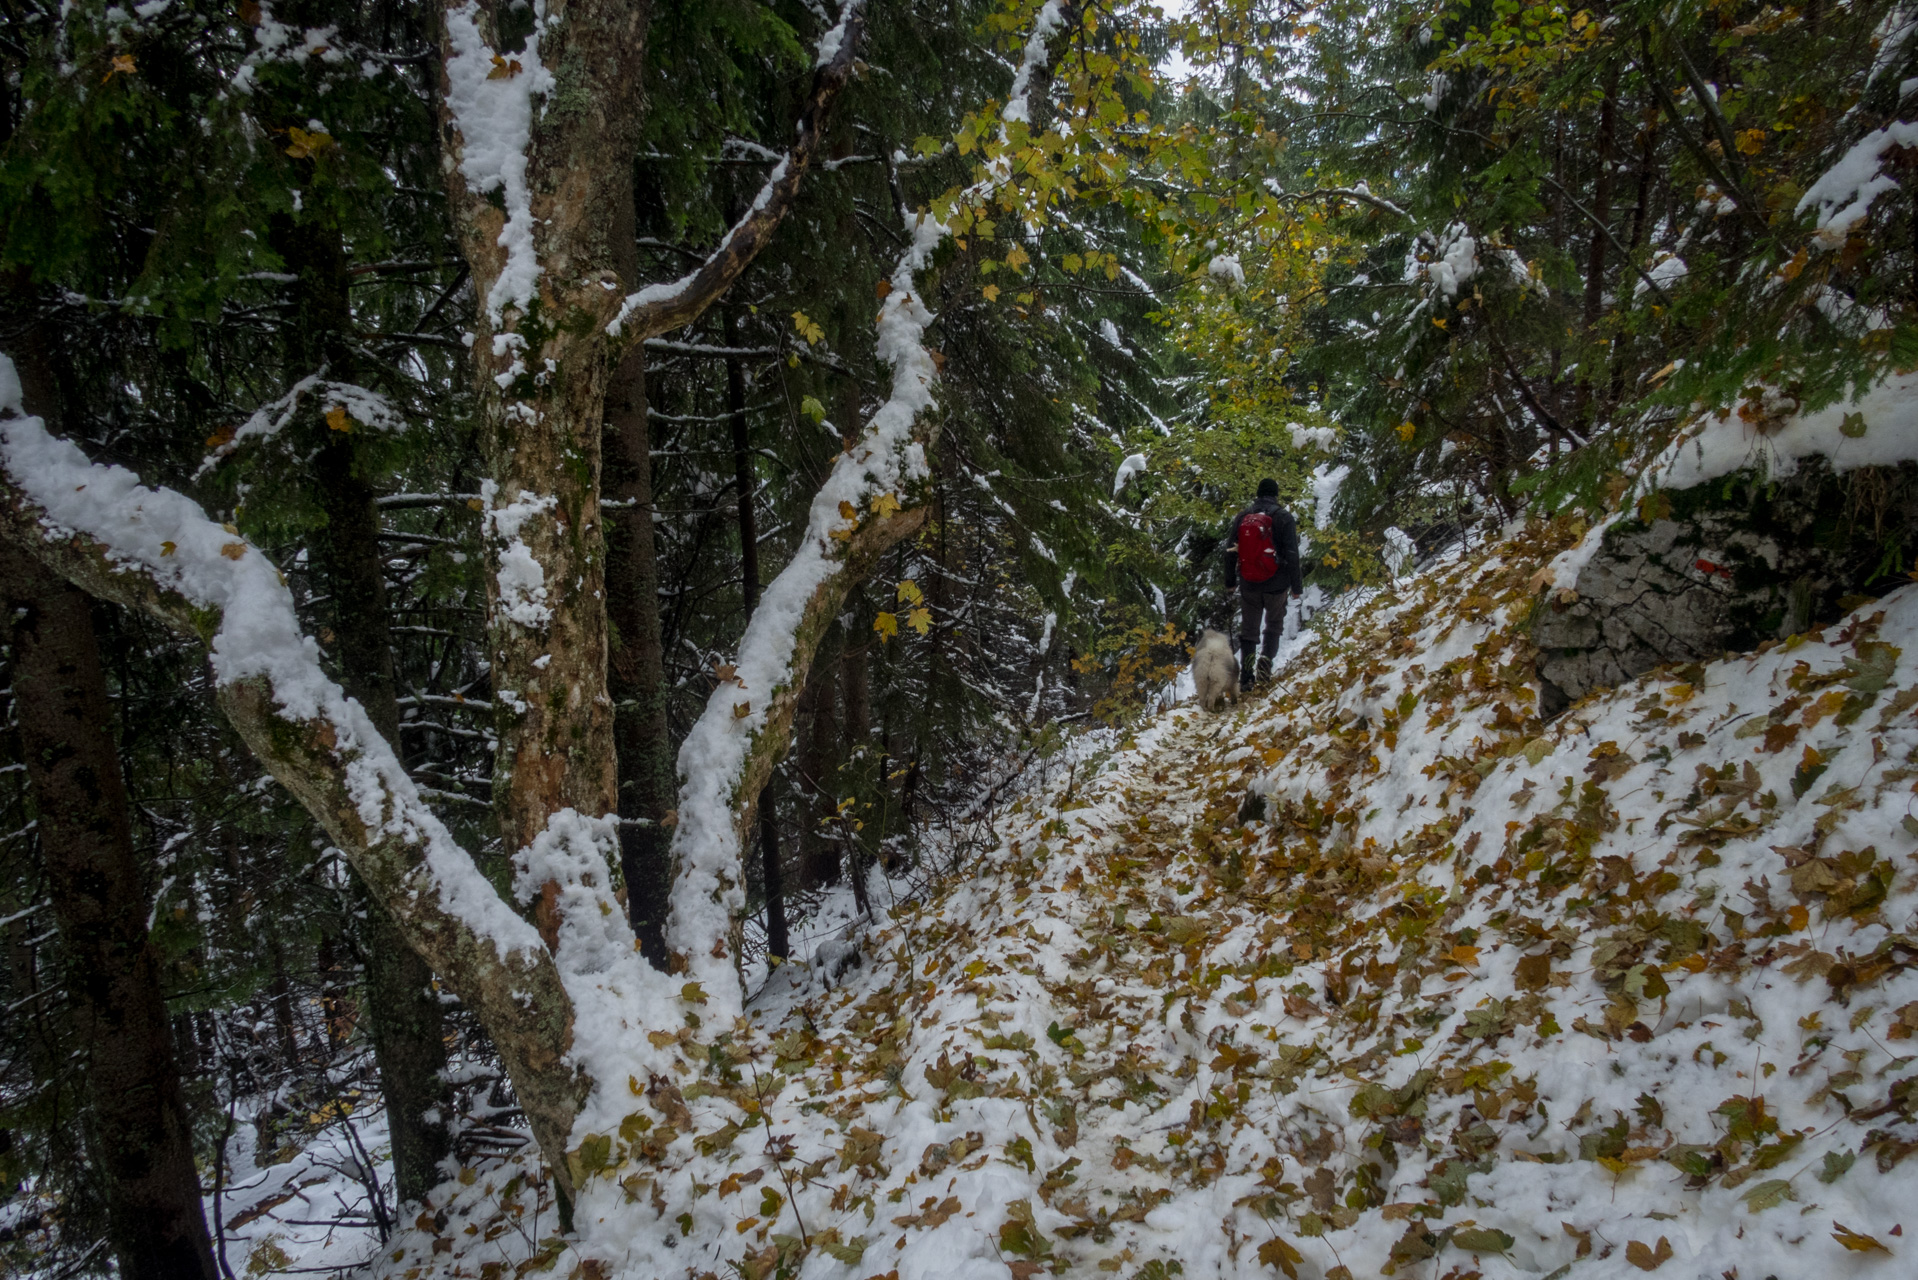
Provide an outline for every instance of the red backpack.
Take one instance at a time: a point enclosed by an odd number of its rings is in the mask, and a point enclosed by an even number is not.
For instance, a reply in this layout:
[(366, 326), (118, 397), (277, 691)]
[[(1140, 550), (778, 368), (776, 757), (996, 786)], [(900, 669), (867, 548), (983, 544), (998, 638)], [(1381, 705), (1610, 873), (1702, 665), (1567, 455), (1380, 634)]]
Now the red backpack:
[(1254, 510), (1246, 512), (1240, 520), (1237, 536), (1237, 548), (1240, 579), (1252, 583), (1262, 583), (1272, 578), (1278, 572), (1279, 560), (1273, 534), (1273, 520), (1270, 514)]

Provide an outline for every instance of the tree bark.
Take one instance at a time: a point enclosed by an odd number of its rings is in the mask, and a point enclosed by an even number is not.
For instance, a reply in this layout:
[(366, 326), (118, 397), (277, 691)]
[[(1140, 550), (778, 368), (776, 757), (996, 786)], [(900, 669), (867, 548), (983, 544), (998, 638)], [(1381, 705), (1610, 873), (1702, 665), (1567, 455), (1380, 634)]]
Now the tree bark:
[(112, 715), (88, 598), (14, 546), (0, 546), (0, 585), (10, 622), (16, 712), (39, 824), (38, 836), (67, 960), (66, 983), (85, 1063), (91, 1153), (104, 1181), (111, 1241), (125, 1280), (213, 1280), (216, 1274), (192, 1151), (191, 1132), (147, 923), (150, 901), (133, 849), (129, 804), (110, 727)]
[(622, 865), (631, 920), (646, 959), (663, 970), (669, 963), (663, 931), (669, 907), (672, 872), (668, 818), (674, 795), (674, 769), (668, 720), (661, 621), (643, 346), (629, 348), (614, 375), (607, 405), (607, 495), (623, 504), (612, 512), (607, 541), (607, 607), (615, 640), (610, 657), (609, 684), (615, 707)]

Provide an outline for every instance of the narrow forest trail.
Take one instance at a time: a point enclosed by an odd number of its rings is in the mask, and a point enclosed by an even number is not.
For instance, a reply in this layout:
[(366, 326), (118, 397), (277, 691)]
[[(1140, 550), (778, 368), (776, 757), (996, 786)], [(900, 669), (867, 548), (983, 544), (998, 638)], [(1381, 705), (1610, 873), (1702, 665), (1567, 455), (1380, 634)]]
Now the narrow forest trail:
[(1220, 716), (1175, 707), (1123, 742), (1090, 734), (996, 820), (997, 847), (923, 901), (899, 904), (860, 937), (855, 967), (790, 965), (731, 1027), (703, 1024), (690, 988), (683, 1028), (652, 1034), (687, 1051), (679, 1078), (632, 1078), (633, 1110), (617, 1132), (585, 1143), (578, 1238), (562, 1240), (525, 1156), (466, 1169), (384, 1253), (374, 1273), (400, 1280), (566, 1273), (590, 1259), (604, 1276), (940, 1280), (1001, 1275), (1472, 1277), (1903, 1275), (1918, 1179), (1918, 1083), (1906, 1045), (1918, 1031), (1912, 797), (1918, 762), (1918, 587), (1905, 587), (1835, 623), (1756, 653), (1656, 671), (1540, 723), (1525, 631), (1542, 567), (1577, 537), (1575, 527), (1536, 524), (1343, 609), (1292, 652), (1272, 691)]

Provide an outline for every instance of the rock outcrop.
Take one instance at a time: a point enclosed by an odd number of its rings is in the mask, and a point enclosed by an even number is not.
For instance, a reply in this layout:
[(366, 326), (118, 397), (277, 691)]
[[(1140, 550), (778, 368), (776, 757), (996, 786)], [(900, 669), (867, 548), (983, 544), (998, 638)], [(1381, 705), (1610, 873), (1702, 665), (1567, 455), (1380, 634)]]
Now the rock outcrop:
[(1748, 470), (1684, 490), (1658, 492), (1640, 504), (1636, 517), (1613, 523), (1569, 590), (1556, 591), (1542, 601), (1533, 626), (1544, 714), (1550, 716), (1590, 691), (1620, 684), (1664, 663), (1711, 659), (1796, 633), (1842, 614), (1841, 600), (1886, 591), (1912, 567), (1918, 542), (1918, 466), (1865, 467), (1837, 476), (1823, 458), (1810, 458), (1785, 477), (1767, 480)]

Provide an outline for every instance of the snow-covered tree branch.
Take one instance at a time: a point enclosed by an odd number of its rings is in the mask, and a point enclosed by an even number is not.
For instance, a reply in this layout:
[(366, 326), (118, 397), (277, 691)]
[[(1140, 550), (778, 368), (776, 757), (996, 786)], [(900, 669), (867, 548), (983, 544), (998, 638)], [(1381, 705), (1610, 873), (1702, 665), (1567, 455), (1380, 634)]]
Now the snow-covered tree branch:
[(610, 1044), (624, 1067), (659, 1056), (638, 1034), (641, 1017), (668, 1020), (675, 1006), (665, 980), (639, 962), (606, 871), (612, 822), (562, 810), (516, 860), (516, 888), (523, 901), (537, 899), (538, 931), (505, 902), (433, 812), (362, 708), (323, 672), (316, 643), (302, 632), (281, 574), (262, 552), (176, 491), (146, 487), (125, 468), (93, 464), (73, 444), (50, 435), (39, 418), (21, 414), (19, 384), (10, 359), (0, 358), (0, 444), (0, 532), (91, 594), (148, 614), (207, 647), (224, 711), (251, 749), (324, 828), (398, 924), (405, 938), (482, 1020), (501, 1052), (537, 1139), (568, 1186), (564, 1157)]

